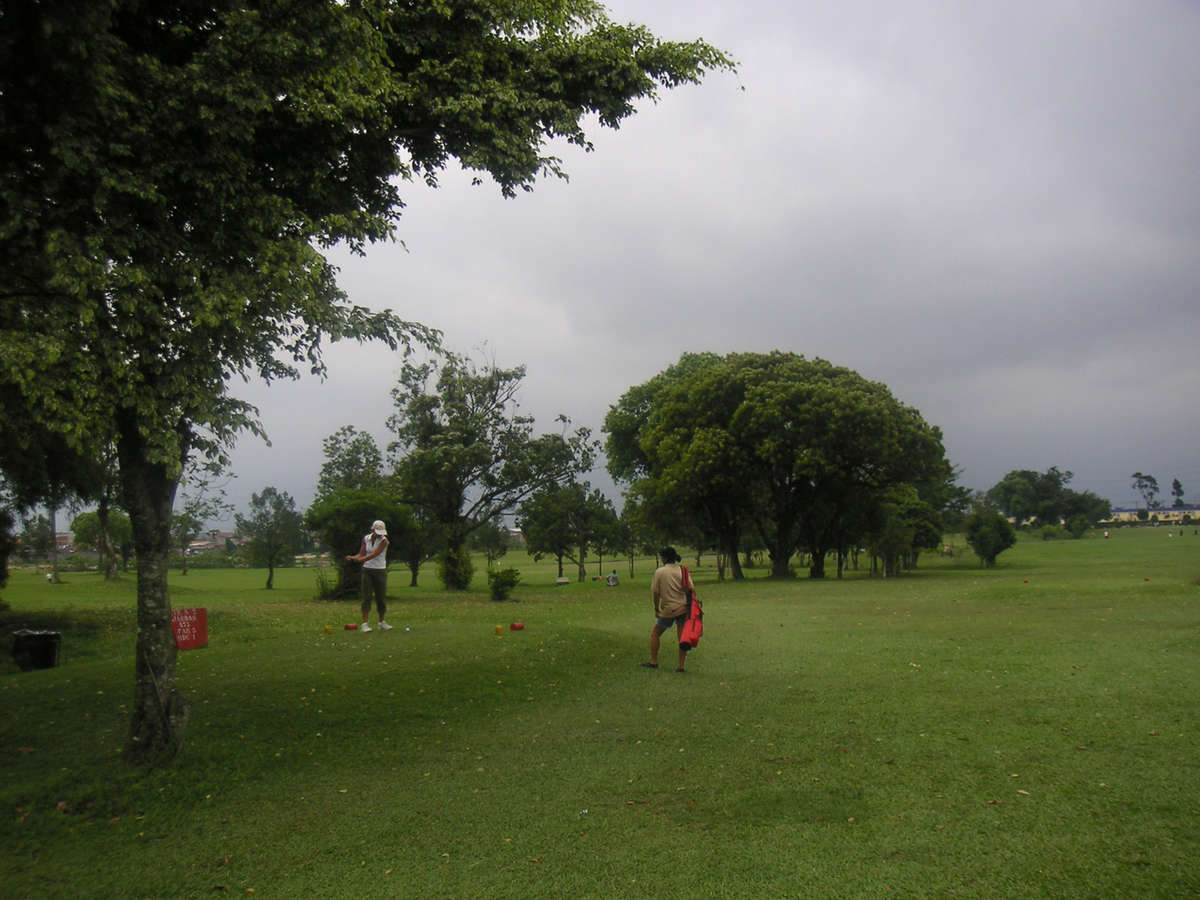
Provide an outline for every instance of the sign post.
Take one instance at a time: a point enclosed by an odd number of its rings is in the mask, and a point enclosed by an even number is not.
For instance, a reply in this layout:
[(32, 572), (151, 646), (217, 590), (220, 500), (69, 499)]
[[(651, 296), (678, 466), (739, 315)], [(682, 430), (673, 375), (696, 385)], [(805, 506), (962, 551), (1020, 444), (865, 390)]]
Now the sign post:
[(171, 626), (178, 650), (187, 650), (198, 649), (207, 647), (208, 640), (207, 625), (207, 608), (190, 608), (173, 610), (171, 616)]

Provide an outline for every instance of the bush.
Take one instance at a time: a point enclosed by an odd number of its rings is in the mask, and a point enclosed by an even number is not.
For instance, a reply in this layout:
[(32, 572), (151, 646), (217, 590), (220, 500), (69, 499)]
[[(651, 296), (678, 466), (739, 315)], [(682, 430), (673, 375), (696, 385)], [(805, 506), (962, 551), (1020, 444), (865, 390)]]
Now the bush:
[[(209, 570), (213, 569), (242, 568), (247, 567), (247, 562), (241, 552), (232, 553), (222, 550), (209, 550), (187, 555), (187, 569), (202, 569)], [(172, 557), (172, 564), (182, 568), (182, 561), (176, 553)], [(280, 568), (285, 566), (276, 566)]]
[(314, 600), (333, 600), (340, 599), (340, 582), (337, 569), (333, 567), (316, 567), (315, 572), (315, 582), (316, 592)]
[(474, 566), (468, 550), (461, 548), (447, 548), (439, 558), (438, 573), (444, 587), (448, 590), (468, 590), (473, 576)]
[(1091, 526), (1091, 524), (1086, 516), (1082, 514), (1077, 514), (1068, 521), (1066, 527), (1069, 534), (1076, 539), (1082, 538)]
[(999, 554), (1016, 543), (1016, 535), (1012, 526), (1005, 517), (994, 511), (984, 510), (977, 510), (970, 515), (966, 522), (966, 540), (978, 557), (984, 567), (990, 568), (994, 566), (996, 558)]
[(498, 602), (507, 601), (512, 591), (520, 581), (520, 573), (517, 569), (510, 568), (501, 570), (490, 572), (488, 578), (492, 600)]
[(1065, 536), (1065, 532), (1060, 526), (1054, 525), (1045, 525), (1040, 528), (1039, 533), (1043, 541), (1057, 540), (1061, 539)]

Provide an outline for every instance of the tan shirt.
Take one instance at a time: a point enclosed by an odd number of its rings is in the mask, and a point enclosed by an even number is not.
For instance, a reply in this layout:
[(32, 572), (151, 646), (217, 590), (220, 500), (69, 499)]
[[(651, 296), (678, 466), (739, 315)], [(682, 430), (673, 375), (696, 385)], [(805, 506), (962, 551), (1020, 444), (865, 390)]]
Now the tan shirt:
[(682, 567), (678, 564), (667, 564), (657, 569), (654, 574), (652, 584), (652, 592), (658, 617), (671, 618), (686, 614), (687, 610), (687, 599), (683, 588)]

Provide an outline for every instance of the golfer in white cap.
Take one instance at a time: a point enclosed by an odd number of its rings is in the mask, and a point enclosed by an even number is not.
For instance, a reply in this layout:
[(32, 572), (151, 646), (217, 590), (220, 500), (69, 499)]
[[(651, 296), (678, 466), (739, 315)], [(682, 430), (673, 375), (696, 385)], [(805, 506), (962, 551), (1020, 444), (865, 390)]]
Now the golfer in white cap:
[(364, 536), (359, 552), (355, 556), (346, 556), (346, 561), (363, 562), (364, 591), (361, 609), (362, 621), (359, 630), (363, 632), (370, 632), (369, 617), (373, 595), (378, 613), (377, 628), (383, 632), (392, 628), (385, 620), (386, 610), (386, 551), (388, 544), (386, 527), (383, 521), (377, 520), (372, 523), (370, 532)]

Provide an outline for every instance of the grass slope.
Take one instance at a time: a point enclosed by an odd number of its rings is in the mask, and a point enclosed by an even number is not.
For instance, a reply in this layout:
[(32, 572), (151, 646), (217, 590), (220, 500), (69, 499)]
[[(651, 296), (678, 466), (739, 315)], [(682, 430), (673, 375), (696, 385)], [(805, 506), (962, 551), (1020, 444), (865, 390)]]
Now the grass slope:
[[(694, 572), (706, 611), (706, 634), (685, 675), (641, 669), (650, 621), (649, 561), (614, 590), (593, 581), (554, 588), (552, 568), (525, 562), (516, 604), (492, 604), (482, 583), (467, 596), (406, 587), (406, 573), (394, 572), (390, 584), (392, 633), (361, 635), (341, 628), (358, 617), (354, 605), (313, 602), (313, 572), (283, 569), (267, 593), (262, 571), (196, 571), (172, 579), (173, 604), (208, 608), (210, 647), (180, 655), (178, 685), (195, 703), (185, 750), (173, 768), (143, 775), (120, 762), (132, 676), (134, 585), (81, 574), (50, 587), (35, 573), (14, 573), (0, 627), (53, 627), (64, 634), (61, 666), (22, 674), (5, 657), (0, 675), (0, 894), (16, 897), (192, 897), (235, 894), (275, 897), (583, 897), (1188, 896), (1200, 893), (1200, 783), (1196, 697), (1200, 674), (1200, 538), (1146, 529), (1115, 531), (1111, 540), (1019, 544), (987, 572), (967, 558), (931, 560), (901, 579), (718, 583), (711, 568)], [(493, 634), (517, 618), (527, 630)]]

